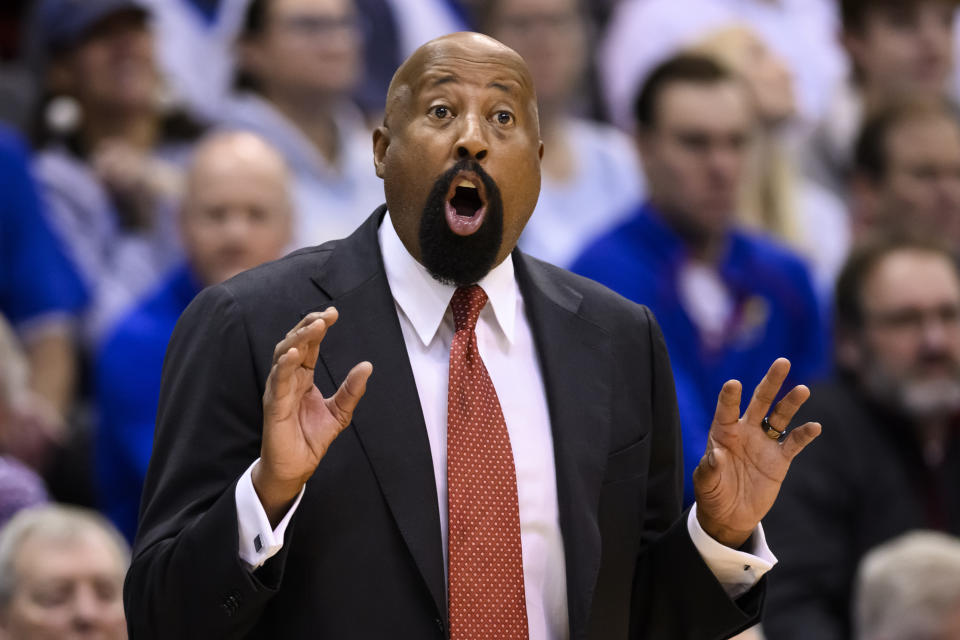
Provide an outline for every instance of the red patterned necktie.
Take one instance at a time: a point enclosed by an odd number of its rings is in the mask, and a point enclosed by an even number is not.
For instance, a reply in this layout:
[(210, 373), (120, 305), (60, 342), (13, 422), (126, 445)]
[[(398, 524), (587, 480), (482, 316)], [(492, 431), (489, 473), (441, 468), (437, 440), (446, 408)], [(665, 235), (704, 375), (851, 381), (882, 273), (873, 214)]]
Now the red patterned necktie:
[(448, 391), (448, 437), (447, 468), (449, 535), (449, 613), (451, 640), (526, 640), (528, 635), (515, 467), (508, 432), (495, 389), (479, 354), (475, 329), (479, 313), (487, 301), (487, 295), (479, 285), (458, 288), (451, 301), (456, 331), (451, 344)]

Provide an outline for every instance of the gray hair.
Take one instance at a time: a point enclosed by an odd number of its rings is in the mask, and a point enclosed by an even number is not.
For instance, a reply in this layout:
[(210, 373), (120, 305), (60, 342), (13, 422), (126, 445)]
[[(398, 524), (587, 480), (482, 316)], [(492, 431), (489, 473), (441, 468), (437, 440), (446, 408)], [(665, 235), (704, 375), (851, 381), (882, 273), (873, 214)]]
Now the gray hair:
[(60, 505), (47, 505), (22, 510), (9, 521), (0, 531), (0, 612), (9, 605), (17, 586), (17, 578), (14, 566), (21, 546), (29, 539), (39, 538), (61, 542), (69, 542), (91, 532), (100, 534), (108, 540), (115, 549), (119, 566), (125, 569), (130, 563), (130, 549), (125, 539), (112, 524), (96, 512), (76, 507)]
[(855, 608), (857, 640), (924, 640), (936, 638), (948, 615), (953, 614), (960, 605), (960, 539), (945, 534), (928, 531), (918, 531), (906, 534), (877, 547), (865, 556), (860, 566), (857, 581)]

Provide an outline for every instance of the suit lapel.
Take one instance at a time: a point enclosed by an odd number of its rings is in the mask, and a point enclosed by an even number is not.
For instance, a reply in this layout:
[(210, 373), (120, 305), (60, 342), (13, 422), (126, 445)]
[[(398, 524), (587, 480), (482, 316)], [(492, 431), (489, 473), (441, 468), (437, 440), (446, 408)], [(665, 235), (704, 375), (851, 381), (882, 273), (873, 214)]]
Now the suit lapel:
[(613, 368), (610, 337), (605, 331), (577, 315), (582, 295), (552, 279), (544, 265), (515, 250), (514, 255), (518, 280), (539, 356), (546, 391), (554, 443), (560, 521), (565, 550), (570, 637), (577, 638), (586, 632), (594, 587), (600, 566), (601, 554), (598, 514), (599, 497), (608, 446)]
[(394, 302), (387, 282), (376, 232), (386, 209), (382, 206), (359, 230), (336, 246), (322, 273), (312, 279), (330, 300), (319, 307), (337, 306), (341, 319), (321, 344), (320, 359), (334, 385), (340, 385), (353, 365), (367, 359), (375, 366), (365, 394), (354, 413), (353, 424), (402, 536), (433, 597), (440, 616), (447, 617), (442, 547), (435, 481), (429, 444), (418, 393), (407, 354)]

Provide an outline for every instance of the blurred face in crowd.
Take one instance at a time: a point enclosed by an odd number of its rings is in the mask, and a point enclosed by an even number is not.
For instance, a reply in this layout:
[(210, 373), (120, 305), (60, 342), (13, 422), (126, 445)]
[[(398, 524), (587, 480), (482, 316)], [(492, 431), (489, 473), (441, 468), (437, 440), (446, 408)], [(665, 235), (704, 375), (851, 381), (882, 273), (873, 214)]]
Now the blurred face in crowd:
[(869, 12), (860, 30), (844, 33), (844, 42), (869, 91), (882, 96), (895, 96), (909, 94), (941, 94), (947, 86), (953, 62), (953, 29), (954, 3), (948, 0), (918, 0), (879, 5)]
[(119, 640), (127, 638), (122, 599), (122, 588), (126, 565), (115, 543), (99, 530), (88, 528), (68, 538), (37, 535), (27, 538), (20, 544), (14, 561), (15, 585), (12, 600), (0, 614), (0, 638), (12, 640)]
[(522, 59), (512, 50), (484, 35), (459, 33), (424, 44), (398, 71), (388, 93), (385, 123), (373, 134), (377, 174), (384, 179), (386, 199), (396, 231), (409, 252), (439, 280), (460, 284), (476, 282), (510, 253), (536, 204), (540, 185), (540, 159), (542, 155), (535, 96), (531, 77)]
[(867, 388), (879, 400), (893, 403), (911, 417), (921, 419), (944, 416), (960, 409), (960, 279), (947, 257), (933, 252), (911, 249), (892, 252), (879, 262), (865, 280), (861, 296), (864, 324), (856, 346), (856, 367)]
[(274, 91), (338, 97), (351, 92), (359, 80), (361, 69), (361, 36), (352, 0), (267, 0), (265, 27), (258, 36), (242, 43), (240, 51), (243, 65), (257, 80), (267, 95)]
[(780, 124), (794, 116), (796, 112), (796, 103), (792, 74), (784, 60), (771, 50), (761, 38), (748, 28), (737, 26), (718, 31), (696, 47), (696, 51), (715, 57), (743, 78), (754, 99), (757, 115), (764, 124), (771, 126)]
[(242, 271), (280, 257), (291, 238), (292, 215), (287, 170), (279, 154), (259, 138), (247, 133), (228, 133), (209, 139), (197, 149), (188, 179), (188, 187), (181, 219), (182, 233), (188, 257), (197, 276), (207, 285), (221, 282)]
[(491, 35), (519, 53), (526, 62), (533, 78), (541, 104), (562, 106), (576, 89), (587, 64), (587, 47), (586, 26), (578, 5), (578, 0), (499, 0), (491, 10), (491, 23), (487, 25)]
[(922, 117), (904, 120), (894, 125), (887, 134), (884, 146), (887, 161), (885, 175), (878, 181), (867, 181), (860, 193), (865, 199), (867, 219), (860, 224), (864, 227), (884, 226), (893, 229), (912, 229), (948, 238), (960, 246), (960, 123), (945, 114), (928, 114)]
[(149, 110), (154, 109), (160, 78), (154, 55), (153, 38), (148, 28), (146, 16), (139, 12), (127, 10), (113, 14), (96, 24), (76, 47), (58, 57), (51, 66), (48, 78), (53, 93), (63, 93), (74, 96), (85, 109), (102, 111), (107, 113)]
[(754, 126), (754, 112), (743, 87), (735, 81), (700, 83), (678, 81), (665, 86), (657, 99), (655, 121), (652, 127), (639, 133), (640, 149), (652, 201), (678, 232), (694, 243), (705, 241), (723, 234), (732, 224), (751, 132)]

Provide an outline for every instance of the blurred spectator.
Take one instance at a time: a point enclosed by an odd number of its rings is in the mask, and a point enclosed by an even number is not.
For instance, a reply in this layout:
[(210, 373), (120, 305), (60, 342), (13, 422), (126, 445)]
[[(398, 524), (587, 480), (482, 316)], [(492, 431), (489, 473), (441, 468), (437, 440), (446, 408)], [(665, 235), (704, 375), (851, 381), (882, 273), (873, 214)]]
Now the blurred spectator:
[(30, 366), (16, 337), (2, 315), (0, 315), (0, 455), (11, 456), (39, 471), (45, 470), (50, 462), (57, 446), (65, 441), (66, 436), (63, 418), (40, 396), (28, 387)]
[(12, 331), (0, 314), (0, 527), (18, 511), (23, 508), (45, 502), (47, 498), (46, 490), (40, 477), (14, 457), (29, 461), (36, 467), (42, 467), (56, 433), (57, 417), (45, 402), (37, 402), (38, 397), (27, 388), (28, 370), (29, 366)]
[(838, 194), (845, 194), (852, 160), (855, 138), (866, 115), (904, 97), (927, 98), (946, 95), (950, 88), (954, 50), (952, 29), (957, 4), (954, 0), (840, 0), (842, 19), (842, 41), (852, 63), (852, 74), (836, 87), (827, 109), (806, 150), (806, 169), (811, 176)]
[(621, 0), (614, 9), (605, 38), (599, 49), (600, 70), (604, 93), (612, 121), (627, 130), (633, 126), (631, 109), (634, 97), (652, 68), (715, 30), (742, 23), (748, 25), (758, 33), (770, 48), (787, 62), (796, 83), (800, 119), (807, 124), (817, 121), (825, 107), (830, 90), (843, 74), (845, 66), (842, 50), (836, 41), (836, 12), (834, 0)]
[(248, 132), (226, 132), (215, 134), (199, 144), (189, 172), (180, 225), (188, 260), (118, 322), (96, 355), (96, 385), (101, 418), (97, 438), (96, 470), (101, 504), (105, 512), (130, 540), (135, 532), (139, 502), (152, 446), (164, 354), (177, 319), (201, 288), (227, 279), (241, 271), (279, 257), (290, 239), (292, 218), (287, 169), (280, 155), (260, 138)]
[(582, 0), (499, 0), (488, 2), (481, 15), (481, 28), (522, 55), (529, 66), (537, 92), (541, 135), (544, 145), (541, 188), (536, 210), (525, 228), (520, 244), (523, 249), (536, 257), (567, 267), (589, 242), (624, 218), (630, 207), (640, 199), (641, 173), (633, 144), (628, 137), (611, 127), (572, 116), (590, 59), (587, 16)]
[(857, 640), (960, 640), (960, 539), (935, 532), (919, 531), (904, 535), (873, 550), (865, 557), (858, 573), (857, 586)]
[[(651, 307), (663, 329), (674, 373), (684, 440), (685, 473), (688, 479), (703, 453), (716, 402), (716, 391), (728, 379), (739, 378), (747, 390), (756, 386), (776, 356), (789, 357), (794, 365), (787, 386), (809, 379), (823, 368), (826, 334), (809, 274), (801, 259), (770, 240), (738, 230), (735, 225), (737, 196), (742, 185), (750, 134), (756, 125), (748, 94), (739, 81), (710, 58), (683, 55), (663, 63), (650, 76), (636, 104), (638, 139), (651, 199), (635, 208), (630, 219), (591, 245), (574, 263), (573, 270), (608, 286), (628, 298)], [(687, 483), (686, 500), (692, 502), (692, 483)]]
[(912, 230), (949, 241), (955, 249), (960, 250), (960, 122), (952, 105), (942, 98), (902, 100), (877, 112), (864, 123), (855, 148), (854, 169), (851, 185), (851, 204), (856, 236), (861, 237), (876, 232), (901, 233)]
[(358, 85), (361, 69), (361, 36), (353, 0), (251, 0), (239, 42), (238, 94), (223, 120), (228, 127), (253, 130), (280, 149), (293, 173), (296, 223), (293, 246), (313, 245), (350, 234), (384, 199), (382, 182), (376, 177), (372, 160), (372, 137), (358, 108), (350, 102), (350, 95)]
[(95, 513), (63, 506), (48, 506), (23, 510), (0, 531), (0, 638), (7, 640), (27, 640), (81, 638), (97, 638), (103, 640), (124, 640), (127, 636), (121, 596), (124, 576), (129, 560), (129, 549), (115, 529)]
[(395, 15), (400, 35), (401, 59), (405, 59), (424, 43), (442, 35), (458, 31), (469, 30), (473, 27), (469, 18), (476, 9), (487, 0), (476, 0), (472, 2), (467, 0), (387, 0)]
[(831, 640), (851, 637), (851, 593), (858, 563), (868, 549), (916, 527), (960, 533), (960, 274), (954, 252), (930, 241), (900, 238), (871, 241), (853, 252), (839, 278), (836, 291), (836, 335), (838, 376), (816, 388), (794, 421), (797, 425), (814, 417), (824, 425), (822, 436), (805, 450), (803, 464), (793, 468), (763, 526), (780, 562), (770, 578), (764, 626), (771, 638)]
[(849, 219), (843, 202), (836, 196), (803, 175), (791, 154), (787, 137), (787, 128), (796, 116), (797, 109), (791, 73), (783, 60), (749, 27), (733, 26), (713, 32), (693, 47), (692, 51), (712, 56), (742, 77), (752, 95), (758, 118), (758, 125), (752, 139), (737, 211), (739, 222), (749, 228), (770, 233), (793, 247), (808, 259), (819, 291), (825, 299), (831, 295), (834, 281), (848, 250), (850, 239)]
[[(158, 101), (162, 81), (157, 68), (146, 10), (135, 0), (42, 0), (35, 13), (36, 31), (45, 53), (45, 96), (35, 132), (41, 150), (35, 168), (48, 203), (52, 224), (96, 299), (97, 306), (122, 308), (127, 301), (152, 285), (178, 256), (172, 210), (180, 191), (180, 175), (174, 163), (181, 161), (198, 129), (183, 118), (165, 113)], [(97, 315), (90, 329), (95, 337), (107, 321)]]
[(0, 128), (0, 227), (0, 313), (11, 322), (24, 346), (29, 364), (29, 386), (61, 416), (68, 414), (73, 398), (76, 374), (76, 350), (74, 344), (75, 320), (87, 301), (87, 292), (46, 224), (36, 186), (29, 172), (27, 152), (19, 138), (5, 128)]
[(234, 64), (232, 45), (240, 26), (248, 0), (141, 0), (152, 16), (152, 29), (155, 35), (157, 60), (164, 73), (165, 83), (163, 89), (168, 100), (182, 105), (195, 117), (205, 120), (214, 119), (222, 107), (229, 90)]

